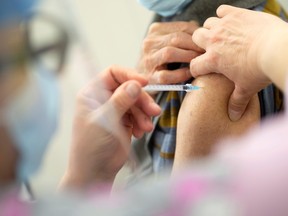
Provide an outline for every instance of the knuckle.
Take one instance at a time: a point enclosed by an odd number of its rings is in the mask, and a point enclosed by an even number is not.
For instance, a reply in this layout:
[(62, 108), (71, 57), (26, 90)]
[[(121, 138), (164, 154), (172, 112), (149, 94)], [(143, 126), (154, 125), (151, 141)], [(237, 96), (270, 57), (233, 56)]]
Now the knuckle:
[(151, 63), (150, 58), (146, 57), (142, 59), (143, 64), (146, 69), (147, 69), (147, 66), (150, 65), (150, 61)]
[(159, 57), (152, 55), (154, 56), (148, 55), (144, 58), (143, 57), (141, 61), (142, 65), (142, 70), (146, 73), (151, 73), (155, 72), (160, 65)]
[(207, 18), (203, 24), (204, 27), (210, 22), (211, 18), (210, 16), (208, 19)]
[(149, 53), (151, 50), (152, 46), (154, 43), (152, 39), (148, 37), (144, 39), (142, 45), (142, 49), (144, 53)]
[(221, 41), (221, 39), (220, 35), (222, 32), (222, 30), (218, 28), (216, 29), (218, 30), (214, 30), (216, 31), (212, 33), (208, 38), (209, 42), (212, 44), (214, 44)]
[(173, 51), (170, 47), (166, 47), (162, 49), (161, 56), (162, 63), (166, 62), (170, 62), (169, 61), (173, 55)]
[(143, 59), (143, 64), (146, 72), (147, 70), (148, 73), (152, 71), (154, 67), (152, 62), (153, 62), (151, 58), (152, 57), (145, 57), (147, 58)]
[(210, 52), (209, 51), (207, 55), (208, 57), (209, 62), (208, 60), (208, 62), (211, 69), (217, 67), (219, 63), (219, 54), (217, 52), (211, 51)]
[(167, 84), (168, 82), (168, 80), (166, 74), (162, 72), (158, 72), (158, 84)]
[(197, 69), (195, 65), (195, 62), (192, 60), (190, 63), (189, 67), (190, 71), (190, 72), (193, 78), (194, 76), (194, 78), (200, 75), (197, 73)]
[(175, 46), (176, 47), (180, 44), (181, 40), (181, 36), (180, 33), (174, 33), (170, 35), (172, 36), (171, 37), (170, 42), (171, 46)]
[(161, 23), (157, 22), (152, 23), (149, 27), (148, 34), (149, 34), (153, 33), (158, 32), (159, 28), (161, 27)]
[(209, 26), (210, 26), (211, 21), (212, 23), (213, 18), (211, 17), (207, 19), (203, 24), (204, 27)]

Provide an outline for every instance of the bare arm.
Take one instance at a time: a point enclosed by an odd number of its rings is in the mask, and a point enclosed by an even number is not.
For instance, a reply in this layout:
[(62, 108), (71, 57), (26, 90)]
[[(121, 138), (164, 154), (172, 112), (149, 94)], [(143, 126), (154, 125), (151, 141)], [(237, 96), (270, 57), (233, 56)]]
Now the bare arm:
[(209, 74), (204, 76), (199, 77), (193, 81), (193, 84), (203, 87), (200, 90), (187, 93), (180, 109), (178, 118), (176, 148), (175, 158), (173, 170), (177, 169), (188, 161), (208, 154), (213, 146), (218, 140), (228, 136), (239, 135), (243, 133), (251, 126), (258, 122), (260, 118), (260, 107), (257, 95), (252, 98), (242, 118), (236, 122), (232, 122), (229, 118), (227, 110), (228, 108), (228, 100), (234, 88), (234, 84), (222, 75), (218, 74)]

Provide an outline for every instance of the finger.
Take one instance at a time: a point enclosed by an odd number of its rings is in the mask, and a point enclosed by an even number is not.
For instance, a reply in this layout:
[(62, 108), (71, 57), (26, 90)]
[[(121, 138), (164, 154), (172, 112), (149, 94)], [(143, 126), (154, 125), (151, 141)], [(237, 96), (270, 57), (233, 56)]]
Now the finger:
[(218, 7), (216, 11), (217, 16), (220, 18), (222, 18), (227, 15), (233, 12), (241, 10), (240, 8), (235, 7), (228, 5), (222, 5)]
[(150, 117), (145, 114), (142, 110), (135, 106), (134, 105), (131, 109), (131, 110), (133, 117), (134, 121), (133, 126), (134, 128), (134, 125), (139, 128), (139, 129), (147, 132), (152, 130), (153, 129), (153, 125)]
[[(127, 128), (125, 129), (128, 130), (129, 130), (128, 133), (129, 135), (130, 131), (129, 128), (130, 130), (131, 128), (131, 135), (132, 133), (135, 137), (134, 133), (137, 134), (141, 134), (142, 132), (139, 128), (139, 126), (135, 124), (135, 121), (133, 117), (132, 112), (130, 109), (128, 112), (124, 114), (123, 118), (121, 120), (122, 125)], [(134, 130), (135, 132), (132, 131)]]
[(189, 68), (179, 68), (181, 69), (173, 70), (164, 70), (156, 72), (153, 75), (150, 79), (150, 82), (158, 84), (172, 84), (184, 82), (191, 78), (192, 76)]
[(146, 92), (142, 90), (142, 92), (137, 101), (135, 105), (136, 106), (140, 108), (146, 115), (151, 116), (155, 116), (160, 114), (161, 112), (161, 108), (155, 102), (151, 96)]
[(252, 96), (242, 89), (236, 86), (229, 100), (228, 110), (229, 118), (233, 121), (238, 121), (242, 116), (245, 111), (248, 104)]
[(190, 64), (190, 72), (193, 78), (194, 77), (199, 77), (197, 76), (208, 74), (212, 72), (217, 72), (212, 68), (214, 68), (213, 66), (208, 59), (208, 53), (206, 53), (192, 60)]
[(135, 70), (118, 66), (110, 66), (110, 67), (103, 71), (100, 75), (100, 77), (97, 77), (96, 85), (98, 85), (102, 83), (103, 87), (110, 90), (114, 90), (123, 83), (129, 80), (135, 80), (139, 82), (142, 86), (146, 85), (148, 82), (146, 78), (142, 75), (136, 72)]
[(116, 118), (114, 121), (120, 121), (126, 112), (135, 104), (139, 97), (142, 91), (141, 86), (138, 82), (134, 81), (127, 81), (127, 82), (123, 84), (118, 88), (116, 90), (109, 100), (105, 104), (107, 108), (107, 114), (108, 116), (110, 111), (111, 113), (111, 117)]
[(148, 60), (152, 66), (153, 64), (155, 68), (165, 65), (169, 63), (173, 63), (177, 62), (182, 63), (189, 63), (191, 60), (199, 55), (199, 53), (194, 51), (191, 51), (180, 49), (173, 47), (166, 47), (161, 49), (148, 58)]
[(191, 35), (184, 32), (177, 32), (175, 33), (174, 33), (167, 35), (166, 42), (165, 46), (170, 46), (180, 48), (180, 49), (191, 50), (198, 52), (203, 52), (204, 50), (199, 47), (192, 41), (191, 36)]
[(186, 22), (184, 21), (179, 21), (175, 22), (163, 22), (159, 23), (159, 22), (151, 24), (148, 31), (148, 35), (151, 34), (159, 35), (163, 35), (172, 33), (177, 32), (185, 32), (191, 35), (192, 35), (194, 31), (198, 28), (199, 28), (199, 24), (195, 21)]
[(127, 128), (133, 128), (133, 122), (132, 118), (133, 118), (131, 114), (132, 113), (128, 113), (128, 112), (123, 115), (125, 116), (123, 116), (121, 121), (124, 127), (125, 126)]
[(207, 29), (210, 29), (219, 23), (220, 19), (216, 17), (211, 17), (209, 18), (204, 22), (203, 27)]
[(207, 46), (208, 37), (209, 33), (209, 30), (204, 28), (200, 28), (198, 29), (194, 32), (194, 33), (192, 37), (193, 42), (198, 46), (203, 49), (206, 50)]
[(191, 38), (192, 35), (184, 32), (175, 32), (165, 35), (148, 37), (144, 39), (142, 49), (147, 55), (150, 54), (155, 51), (168, 46), (174, 47), (187, 50), (191, 50), (199, 52), (203, 52), (203, 50), (194, 43)]
[[(143, 130), (142, 130), (137, 123), (136, 120), (135, 120), (133, 115), (131, 115), (131, 118), (133, 123), (132, 132), (133, 136), (137, 138), (141, 138), (144, 134), (146, 132), (148, 132)], [(152, 127), (154, 127), (153, 124)]]
[(136, 125), (135, 125), (132, 130), (132, 132), (133, 136), (139, 139), (140, 138), (144, 135), (144, 131), (143, 131)]

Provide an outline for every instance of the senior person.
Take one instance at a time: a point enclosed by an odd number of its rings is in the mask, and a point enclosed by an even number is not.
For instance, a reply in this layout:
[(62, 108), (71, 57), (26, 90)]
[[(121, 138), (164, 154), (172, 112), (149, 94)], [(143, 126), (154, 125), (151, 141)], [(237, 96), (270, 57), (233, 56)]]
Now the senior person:
[[(227, 115), (227, 105), (229, 97), (234, 88), (233, 83), (223, 75), (209, 73), (209, 75), (198, 77), (192, 83), (204, 88), (189, 93), (181, 92), (157, 92), (152, 95), (163, 110), (161, 115), (153, 119), (155, 129), (141, 138), (134, 141), (133, 146), (140, 163), (141, 177), (178, 169), (180, 163), (208, 155), (216, 142), (231, 135), (239, 136), (268, 116), (274, 115), (282, 110), (282, 92), (273, 85), (268, 86), (252, 97), (244, 113), (231, 112)], [(191, 60), (203, 54), (204, 50), (190, 40), (195, 30), (201, 26), (208, 17), (215, 16), (216, 9), (222, 4), (227, 4), (258, 11), (264, 11), (278, 16), (287, 21), (287, 16), (284, 10), (276, 0), (222, 0), (218, 1), (208, 0), (158, 0), (154, 1), (148, 0), (138, 0), (144, 7), (156, 13), (152, 23), (143, 42), (141, 54), (137, 67), (140, 73), (148, 75), (150, 84), (164, 84), (191, 83), (194, 79), (189, 70), (189, 64)]]

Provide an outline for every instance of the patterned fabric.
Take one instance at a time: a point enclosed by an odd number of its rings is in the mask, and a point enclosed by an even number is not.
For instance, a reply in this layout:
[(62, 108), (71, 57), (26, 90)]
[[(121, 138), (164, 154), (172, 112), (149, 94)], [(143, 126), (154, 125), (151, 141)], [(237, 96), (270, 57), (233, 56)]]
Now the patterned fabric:
[[(160, 104), (162, 108), (163, 113), (159, 120), (157, 124), (154, 132), (150, 141), (152, 155), (153, 161), (153, 169), (154, 173), (158, 173), (167, 170), (171, 169), (173, 164), (174, 156), (176, 145), (176, 129), (178, 112), (180, 108), (184, 95), (183, 93), (179, 94), (180, 93), (170, 92), (161, 96), (166, 98), (164, 103)], [(262, 117), (273, 114), (279, 112), (282, 108), (283, 98), (282, 93), (272, 85), (259, 93), (259, 98), (261, 110), (261, 115)], [(280, 17), (285, 20), (287, 20), (288, 16), (280, 5), (274, 0), (268, 0), (263, 3), (251, 9), (258, 11), (262, 11), (276, 15)], [(169, 21), (168, 19), (163, 21)]]

